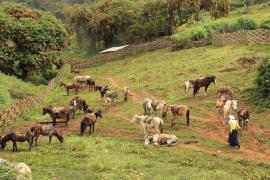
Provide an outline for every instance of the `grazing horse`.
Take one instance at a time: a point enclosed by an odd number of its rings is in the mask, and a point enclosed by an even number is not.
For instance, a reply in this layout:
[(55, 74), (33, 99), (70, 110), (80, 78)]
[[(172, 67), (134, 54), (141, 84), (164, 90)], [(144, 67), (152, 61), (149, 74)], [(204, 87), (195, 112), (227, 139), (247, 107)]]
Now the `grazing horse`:
[(237, 109), (237, 101), (239, 100), (226, 100), (225, 104), (219, 105), (221, 106), (216, 105), (218, 115), (218, 119), (224, 124), (225, 124), (225, 118), (226, 120), (229, 114), (230, 116), (233, 112), (236, 113)]
[[(92, 113), (87, 115), (82, 119), (80, 127), (80, 135), (83, 136), (84, 132), (89, 125), (90, 130), (89, 128), (89, 134), (91, 134), (91, 129), (94, 134), (95, 128), (95, 124), (98, 118), (98, 117), (102, 118), (102, 114), (101, 110), (98, 110), (94, 113)], [(92, 128), (93, 126), (93, 130)]]
[(62, 142), (63, 144), (64, 139), (62, 135), (51, 125), (44, 125), (40, 126), (35, 126), (31, 128), (31, 131), (33, 136), (32, 143), (34, 138), (35, 138), (36, 146), (37, 148), (37, 142), (40, 135), (45, 136), (49, 136), (49, 144), (51, 144), (51, 142), (52, 136), (56, 136), (61, 144)]
[(100, 93), (100, 99), (102, 100), (104, 97), (106, 93), (109, 89), (108, 86), (96, 86), (95, 89), (95, 91), (99, 91)]
[(126, 85), (123, 89), (124, 102), (127, 102), (128, 100), (128, 96), (132, 95), (131, 94), (130, 90)]
[(163, 109), (163, 108), (166, 103), (164, 102), (166, 101), (158, 101), (154, 98), (152, 96), (151, 101), (151, 105), (153, 109), (156, 113), (157, 118), (160, 112), (161, 114)]
[(248, 124), (249, 120), (249, 116), (250, 112), (249, 112), (245, 109), (240, 109), (237, 114), (238, 116), (239, 124), (241, 128), (242, 126), (243, 130), (246, 130), (247, 131)]
[(70, 118), (70, 108), (60, 107), (54, 107), (54, 108), (50, 106), (49, 107), (45, 107), (44, 106), (42, 115), (44, 115), (48, 113), (50, 116), (52, 120), (53, 124), (54, 127), (56, 124), (56, 119), (62, 119), (62, 117), (65, 121), (66, 127)]
[(79, 75), (81, 76), (77, 75), (74, 77), (74, 82), (80, 84), (80, 86), (81, 88), (83, 84), (89, 85), (88, 84), (88, 80), (91, 80), (92, 79), (91, 76), (87, 75), (83, 76)]
[(77, 94), (79, 89), (79, 85), (78, 85), (74, 83), (67, 83), (61, 82), (60, 85), (60, 87), (64, 86), (66, 90), (67, 94), (68, 97), (69, 95), (69, 90), (74, 89), (75, 93), (76, 94)]
[(141, 116), (135, 114), (134, 117), (133, 115), (130, 123), (132, 124), (135, 123), (141, 123), (141, 126), (142, 124), (144, 130), (145, 138), (148, 137), (148, 132), (150, 128), (155, 128), (156, 132), (158, 133), (162, 133), (163, 131), (163, 120), (158, 117), (150, 117), (145, 115)]
[(190, 126), (189, 125), (190, 119), (190, 110), (187, 106), (179, 105), (180, 106), (174, 105), (170, 105), (164, 104), (163, 110), (162, 113), (162, 117), (166, 119), (166, 117), (169, 111), (172, 115), (171, 126), (175, 126), (175, 120), (177, 116), (185, 116), (186, 118), (186, 127)]
[(205, 87), (205, 96), (207, 91), (207, 90), (209, 86), (212, 82), (215, 83), (216, 83), (216, 77), (214, 76), (206, 76), (208, 77), (198, 79), (194, 82), (193, 93), (194, 98), (195, 96), (199, 91), (199, 90), (201, 87)]
[(32, 138), (33, 135), (32, 135), (31, 131), (25, 131), (23, 132), (12, 132), (5, 135), (0, 141), (1, 150), (2, 148), (3, 150), (6, 146), (6, 142), (11, 141), (13, 142), (13, 152), (18, 150), (16, 142), (23, 142), (27, 141), (29, 145), (29, 151), (31, 150), (32, 144), (33, 143)]
[(152, 100), (148, 98), (145, 98), (144, 102), (143, 103), (144, 115), (148, 115), (149, 117), (151, 109), (152, 105)]
[(168, 134), (156, 134), (152, 136), (148, 136), (145, 140), (145, 144), (147, 144), (145, 145), (152, 144), (156, 146), (173, 146), (178, 144), (179, 143), (179, 139), (174, 135)]

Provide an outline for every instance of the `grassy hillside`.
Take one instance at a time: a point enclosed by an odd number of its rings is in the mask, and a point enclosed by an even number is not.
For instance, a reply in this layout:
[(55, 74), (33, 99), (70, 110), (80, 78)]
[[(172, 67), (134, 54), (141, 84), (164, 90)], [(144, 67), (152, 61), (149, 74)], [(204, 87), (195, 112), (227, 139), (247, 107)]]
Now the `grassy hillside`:
[[(117, 106), (105, 112), (99, 99), (99, 94), (82, 90), (78, 96), (85, 98), (90, 105), (96, 109), (103, 108), (103, 118), (96, 123), (96, 135), (78, 137), (80, 121), (83, 115), (79, 113), (74, 120), (70, 121), (68, 127), (56, 126), (65, 136), (65, 143), (60, 145), (54, 140), (52, 145), (47, 145), (47, 138), (42, 138), (39, 148), (33, 148), (32, 152), (27, 152), (27, 144), (19, 144), (20, 153), (11, 153), (11, 143), (4, 151), (0, 151), (0, 156), (11, 161), (22, 161), (30, 165), (33, 171), (34, 179), (44, 178), (49, 179), (60, 176), (60, 179), (84, 178), (99, 179), (105, 178), (112, 179), (150, 179), (176, 179), (180, 178), (187, 179), (196, 179), (200, 178), (209, 179), (217, 178), (226, 179), (269, 178), (269, 149), (270, 145), (269, 136), (269, 114), (252, 112), (249, 131), (240, 133), (241, 150), (230, 148), (226, 143), (227, 137), (226, 128), (216, 120), (215, 107), (215, 97), (217, 88), (224, 85), (229, 85), (233, 87), (237, 97), (241, 99), (240, 91), (251, 86), (255, 75), (255, 67), (249, 72), (238, 65), (236, 61), (243, 55), (249, 54), (268, 55), (270, 46), (265, 45), (239, 46), (216, 47), (210, 46), (175, 52), (170, 52), (165, 49), (147, 53), (87, 69), (82, 73), (91, 75), (96, 79), (98, 84), (107, 84), (110, 88), (119, 92), (120, 98), (117, 102)], [(156, 148), (143, 145), (143, 132), (140, 125), (131, 125), (129, 121), (134, 113), (143, 114), (141, 103), (143, 99), (152, 96), (173, 104), (185, 104), (191, 106), (191, 124), (190, 128), (185, 128), (184, 120), (178, 121), (175, 128), (170, 128), (170, 117), (165, 123), (165, 133), (176, 134), (180, 139), (181, 145), (170, 148)], [(42, 116), (41, 111), (42, 107), (50, 105), (56, 106), (67, 105), (71, 96), (67, 97), (64, 89), (58, 86), (41, 105), (37, 106), (28, 114), (31, 120), (27, 122), (20, 118), (10, 129), (20, 130), (29, 128), (38, 122), (50, 119), (48, 115)], [(186, 97), (183, 91), (183, 84), (186, 80), (196, 78), (208, 74), (216, 74), (218, 83), (214, 85), (210, 85), (208, 96), (199, 95), (196, 99), (192, 97), (191, 92)], [(127, 104), (122, 102), (121, 88), (127, 84), (132, 90), (133, 95)], [(74, 76), (69, 73), (71, 67), (65, 66), (61, 80), (65, 82), (71, 82)], [(244, 102), (240, 99), (240, 107), (245, 107)], [(185, 144), (191, 140), (198, 143)]]
[(0, 95), (0, 110), (5, 108), (9, 106), (16, 101), (17, 98), (22, 98), (29, 95), (33, 95), (39, 92), (43, 86), (36, 86), (30, 83), (27, 83), (20, 80), (13, 76), (8, 76), (2, 73), (0, 73), (0, 90), (1, 88)]

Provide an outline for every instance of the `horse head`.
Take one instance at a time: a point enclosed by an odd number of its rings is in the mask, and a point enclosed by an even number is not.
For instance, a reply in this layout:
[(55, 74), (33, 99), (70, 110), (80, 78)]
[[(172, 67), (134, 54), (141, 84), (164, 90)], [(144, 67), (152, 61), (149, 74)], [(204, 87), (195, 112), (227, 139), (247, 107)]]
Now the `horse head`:
[(232, 101), (231, 105), (234, 111), (237, 111), (238, 108), (237, 105), (238, 100), (232, 100)]
[(96, 117), (98, 117), (102, 118), (102, 112), (99, 108), (99, 110), (97, 110), (96, 114), (95, 112)]
[(216, 83), (217, 81), (216, 80), (216, 76), (213, 75), (211, 76), (210, 77), (211, 82)]
[(62, 81), (60, 84), (60, 88), (61, 87), (65, 85)]

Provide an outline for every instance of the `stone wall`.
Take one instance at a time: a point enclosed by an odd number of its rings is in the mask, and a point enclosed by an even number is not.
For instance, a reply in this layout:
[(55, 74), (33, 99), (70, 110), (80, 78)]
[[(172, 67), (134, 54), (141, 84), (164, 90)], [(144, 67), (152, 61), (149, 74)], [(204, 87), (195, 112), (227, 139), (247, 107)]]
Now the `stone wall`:
[(230, 33), (216, 33), (212, 35), (212, 39), (211, 40), (213, 45), (220, 46), (238, 44), (255, 44), (266, 43), (270, 43), (270, 30), (264, 29), (258, 29), (254, 30), (241, 30), (236, 32)]

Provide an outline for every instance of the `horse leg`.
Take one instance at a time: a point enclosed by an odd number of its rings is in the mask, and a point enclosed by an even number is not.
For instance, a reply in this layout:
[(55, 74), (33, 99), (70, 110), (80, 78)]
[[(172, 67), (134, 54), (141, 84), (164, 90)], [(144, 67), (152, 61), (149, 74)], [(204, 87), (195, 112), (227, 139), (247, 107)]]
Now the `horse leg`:
[(208, 84), (206, 87), (205, 85), (205, 91), (204, 95), (206, 96), (207, 94), (207, 90), (209, 86)]
[(49, 138), (49, 144), (51, 144), (52, 135), (50, 135)]
[(36, 148), (37, 146), (37, 142), (40, 135), (38, 133), (35, 138)]
[(91, 134), (92, 125), (89, 125), (89, 134)]
[(32, 143), (31, 144), (31, 139), (27, 139), (29, 146), (29, 151), (31, 151)]
[(11, 141), (13, 142), (13, 152), (15, 152), (16, 146), (16, 142), (15, 141)]
[(95, 131), (95, 122), (93, 125), (93, 135)]
[(53, 126), (56, 126), (56, 118), (54, 117), (52, 118), (53, 124)]

